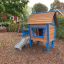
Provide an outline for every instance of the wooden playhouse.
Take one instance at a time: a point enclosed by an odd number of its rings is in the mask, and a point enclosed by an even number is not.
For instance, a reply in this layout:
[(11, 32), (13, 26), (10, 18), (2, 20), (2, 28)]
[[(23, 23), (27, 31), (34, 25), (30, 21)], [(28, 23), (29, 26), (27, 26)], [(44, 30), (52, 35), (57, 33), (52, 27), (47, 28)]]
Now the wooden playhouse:
[(56, 27), (55, 29), (56, 17), (56, 13), (54, 12), (50, 12), (46, 13), (33, 14), (29, 17), (28, 22), (29, 27), (30, 39), (30, 44), (31, 48), (34, 41), (34, 43), (39, 42), (46, 46), (47, 48), (47, 49), (51, 46), (53, 49), (54, 47), (55, 42), (55, 38), (56, 32), (55, 31)]

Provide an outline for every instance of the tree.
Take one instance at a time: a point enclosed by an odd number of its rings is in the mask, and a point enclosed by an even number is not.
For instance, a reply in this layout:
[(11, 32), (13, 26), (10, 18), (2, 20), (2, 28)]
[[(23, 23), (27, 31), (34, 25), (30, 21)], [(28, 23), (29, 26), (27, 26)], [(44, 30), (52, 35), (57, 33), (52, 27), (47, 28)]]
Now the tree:
[(23, 14), (24, 18), (23, 16), (25, 22), (26, 20), (27, 22), (27, 18), (28, 18), (30, 14), (29, 15), (30, 10), (29, 12), (30, 8), (26, 5), (23, 9)]
[(23, 8), (27, 5), (28, 1), (29, 0), (0, 0), (0, 13), (3, 13), (4, 15), (4, 13), (13, 15), (20, 16), (21, 16), (21, 15), (23, 12)]
[(51, 6), (50, 10), (59, 9), (60, 9), (60, 1), (58, 0), (54, 0), (54, 1), (51, 5)]
[(32, 12), (46, 12), (48, 9), (44, 4), (38, 3), (34, 5), (32, 9)]

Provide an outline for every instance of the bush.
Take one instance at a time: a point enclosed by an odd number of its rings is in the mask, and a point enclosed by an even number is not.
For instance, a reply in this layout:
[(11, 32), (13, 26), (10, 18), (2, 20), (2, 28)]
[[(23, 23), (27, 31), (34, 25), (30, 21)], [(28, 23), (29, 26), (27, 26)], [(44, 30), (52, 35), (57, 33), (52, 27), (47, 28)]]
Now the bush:
[(57, 29), (57, 38), (64, 38), (64, 17), (60, 16), (58, 17), (59, 23), (59, 27)]
[[(8, 29), (8, 32), (18, 32), (18, 24), (14, 23), (10, 23), (7, 29)], [(23, 30), (23, 25), (21, 24), (20, 28), (20, 32), (24, 31)], [(28, 27), (27, 23), (25, 26), (26, 30)]]
[(12, 24), (9, 24), (8, 29), (7, 27), (8, 32), (17, 32), (18, 30), (18, 25), (14, 23), (10, 23)]
[[(6, 27), (8, 32), (18, 32), (18, 24), (13, 22), (14, 21), (8, 21), (4, 22), (1, 22), (2, 26), (5, 26)], [(20, 31), (21, 33), (24, 29), (23, 30), (23, 24), (22, 23), (20, 27)], [(25, 24), (24, 27), (25, 25), (25, 30), (28, 31), (27, 28), (28, 30), (28, 24)]]
[(21, 23), (21, 32), (24, 30), (24, 31), (28, 32), (28, 24), (26, 24), (24, 25), (25, 29), (24, 29), (23, 29), (23, 25)]
[(2, 26), (8, 27), (10, 25), (7, 23), (3, 23)]

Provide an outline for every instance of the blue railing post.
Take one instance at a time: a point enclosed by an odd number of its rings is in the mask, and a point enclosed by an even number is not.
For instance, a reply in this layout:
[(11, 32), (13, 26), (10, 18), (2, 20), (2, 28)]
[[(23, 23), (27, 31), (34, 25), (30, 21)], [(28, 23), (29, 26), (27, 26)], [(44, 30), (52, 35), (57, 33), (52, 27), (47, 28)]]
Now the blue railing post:
[(47, 41), (46, 45), (47, 51), (50, 51), (50, 32), (49, 29), (50, 31), (49, 24), (47, 24), (47, 25)]
[(55, 48), (55, 41), (52, 41), (51, 47), (54, 48)]
[(32, 47), (33, 43), (33, 41), (31, 39), (31, 33), (30, 29), (31, 31), (30, 25), (29, 23), (29, 30), (30, 42), (30, 47)]

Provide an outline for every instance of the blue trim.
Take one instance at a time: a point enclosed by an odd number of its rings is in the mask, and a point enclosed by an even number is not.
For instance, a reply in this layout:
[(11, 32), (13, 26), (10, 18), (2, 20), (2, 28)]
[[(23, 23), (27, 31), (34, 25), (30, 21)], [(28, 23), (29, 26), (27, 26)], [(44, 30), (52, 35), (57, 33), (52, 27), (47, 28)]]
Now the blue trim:
[(29, 29), (30, 41), (30, 47), (32, 47), (33, 43), (33, 41), (31, 40), (31, 36), (30, 32), (31, 34), (30, 28), (31, 30), (30, 25), (29, 23)]
[(38, 28), (43, 29), (43, 33), (42, 34), (44, 35), (40, 36), (35, 35), (33, 31), (32, 32), (32, 36), (36, 38), (44, 38), (45, 31), (46, 29), (46, 25), (45, 27), (43, 26), (44, 27), (38, 26), (34, 26), (36, 27), (31, 27), (32, 31), (34, 29), (40, 29)]
[(49, 24), (47, 24), (47, 41), (46, 45), (47, 51), (50, 51), (50, 37), (49, 28)]
[[(59, 12), (56, 10), (51, 10), (48, 12)], [(58, 11), (64, 12), (64, 10), (60, 10)]]
[(46, 43), (46, 48), (49, 49), (50, 48), (49, 43)]
[[(56, 10), (50, 10), (46, 12), (32, 12), (32, 14), (45, 14), (51, 12), (59, 12)], [(64, 12), (64, 10), (60, 10), (58, 11)]]
[(53, 27), (55, 27), (54, 30), (55, 28), (54, 36), (54, 40), (56, 40), (56, 26)]
[(44, 26), (35, 25), (30, 28), (46, 28), (46, 25)]
[(33, 40), (30, 40), (30, 46), (32, 49), (33, 44)]
[(26, 37), (24, 36), (29, 35), (29, 32), (23, 32), (22, 35), (22, 37)]
[(32, 14), (45, 14), (49, 12), (47, 12), (32, 12)]
[(23, 27), (22, 29), (22, 37), (28, 36), (29, 34), (29, 24), (28, 27), (28, 31), (24, 31)]
[(55, 48), (55, 41), (52, 41), (51, 46), (53, 48)]
[(47, 40), (49, 44), (50, 42), (50, 34), (49, 29), (50, 31), (49, 26), (49, 24), (47, 24)]

